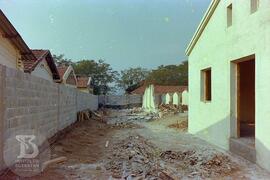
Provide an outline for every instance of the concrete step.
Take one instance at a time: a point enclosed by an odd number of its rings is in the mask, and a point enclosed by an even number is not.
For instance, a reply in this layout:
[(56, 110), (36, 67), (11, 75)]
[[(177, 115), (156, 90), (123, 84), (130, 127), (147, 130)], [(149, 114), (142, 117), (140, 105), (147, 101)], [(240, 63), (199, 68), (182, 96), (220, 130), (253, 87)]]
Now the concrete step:
[(254, 163), (256, 163), (256, 154), (255, 143), (255, 139), (253, 138), (231, 138), (230, 141), (230, 150), (231, 152), (240, 156)]

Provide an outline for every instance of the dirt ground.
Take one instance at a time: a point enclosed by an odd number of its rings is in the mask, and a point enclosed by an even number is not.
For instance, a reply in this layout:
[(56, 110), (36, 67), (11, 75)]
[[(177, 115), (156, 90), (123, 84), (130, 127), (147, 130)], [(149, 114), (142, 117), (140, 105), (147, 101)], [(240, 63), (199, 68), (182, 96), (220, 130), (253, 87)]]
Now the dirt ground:
[[(269, 179), (270, 175), (266, 171), (251, 163), (235, 155), (233, 155), (207, 143), (187, 133), (187, 115), (182, 113), (168, 116), (154, 120), (149, 118), (137, 117), (138, 121), (131, 118), (130, 111), (126, 110), (118, 111), (114, 110), (110, 110), (104, 120), (108, 123), (98, 120), (88, 120), (77, 122), (73, 129), (51, 146), (52, 158), (63, 156), (67, 157), (67, 161), (57, 164), (49, 166), (43, 173), (30, 179), (94, 179), (100, 180), (115, 179), (162, 179), (166, 180), (179, 179)], [(19, 179), (10, 170), (0, 177), (2, 179)]]

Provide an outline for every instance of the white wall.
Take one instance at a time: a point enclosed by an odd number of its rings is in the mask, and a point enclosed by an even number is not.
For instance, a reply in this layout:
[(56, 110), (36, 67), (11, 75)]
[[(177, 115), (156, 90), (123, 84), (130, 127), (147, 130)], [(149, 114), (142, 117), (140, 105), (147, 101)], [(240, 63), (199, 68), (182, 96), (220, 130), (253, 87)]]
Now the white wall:
[[(229, 149), (229, 138), (234, 136), (234, 132), (229, 129), (234, 126), (233, 116), (232, 112), (235, 111), (231, 105), (231, 95), (234, 95), (231, 91), (233, 84), (230, 79), (233, 68), (231, 61), (254, 54), (256, 55), (256, 111), (256, 141), (257, 163), (270, 170), (270, 162), (266, 160), (270, 158), (270, 101), (270, 84), (269, 82), (270, 76), (270, 5), (269, 0), (260, 0), (260, 6), (257, 12), (250, 14), (250, 0), (221, 0), (217, 8), (189, 57), (189, 132), (197, 135), (225, 149)], [(202, 102), (200, 99), (200, 71), (210, 66), (212, 70), (212, 102)], [(232, 2), (233, 4), (233, 25), (227, 29), (227, 18), (226, 14), (227, 6)]]
[(189, 95), (187, 90), (186, 90), (182, 92), (182, 105), (188, 105), (189, 99)]
[(32, 75), (48, 80), (52, 82), (53, 82), (53, 79), (52, 74), (46, 61), (44, 60), (42, 60), (36, 67), (34, 71), (31, 72)]
[(0, 64), (4, 65), (11, 68), (17, 68), (17, 60), (19, 59), (20, 55), (18, 50), (10, 43), (8, 39), (2, 37), (2, 33), (0, 30)]

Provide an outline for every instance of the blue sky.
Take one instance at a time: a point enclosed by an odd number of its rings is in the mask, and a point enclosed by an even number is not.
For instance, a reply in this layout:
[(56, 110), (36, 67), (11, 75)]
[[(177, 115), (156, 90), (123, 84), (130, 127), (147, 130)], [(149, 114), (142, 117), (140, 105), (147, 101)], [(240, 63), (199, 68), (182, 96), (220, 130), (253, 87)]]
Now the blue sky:
[(104, 59), (108, 63), (116, 70), (139, 66), (147, 68), (154, 68), (162, 64), (178, 64), (183, 60), (187, 59), (184, 52), (211, 0), (0, 0), (0, 7), (24, 39), (30, 48), (39, 49), (49, 49), (55, 54), (65, 54), (66, 57), (76, 61), (82, 59)]

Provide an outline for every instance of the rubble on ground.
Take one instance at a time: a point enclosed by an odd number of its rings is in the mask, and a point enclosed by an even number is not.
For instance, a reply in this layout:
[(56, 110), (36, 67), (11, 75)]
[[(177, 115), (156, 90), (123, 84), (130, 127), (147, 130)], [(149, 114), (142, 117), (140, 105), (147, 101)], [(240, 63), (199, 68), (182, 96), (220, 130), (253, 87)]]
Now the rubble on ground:
[(182, 105), (178, 106), (170, 104), (167, 105), (163, 104), (159, 106), (157, 112), (147, 112), (142, 109), (144, 108), (139, 107), (135, 107), (130, 109), (114, 110), (104, 109), (100, 109), (97, 111), (89, 111), (91, 110), (80, 112), (78, 114), (78, 119), (90, 119), (97, 120), (101, 122), (121, 127), (122, 126), (129, 126), (128, 124), (152, 121), (153, 120), (159, 119), (168, 115), (174, 115), (172, 114), (182, 113)]
[(232, 162), (228, 156), (224, 154), (218, 152), (214, 152), (207, 154), (202, 153), (198, 153), (194, 150), (188, 150), (186, 151), (181, 151), (177, 152), (173, 151), (166, 151), (162, 153), (160, 157), (165, 161), (168, 162), (173, 163), (180, 167), (185, 173), (188, 177), (199, 177), (203, 178), (220, 177), (225, 176), (232, 172), (232, 171), (236, 171), (238, 168), (236, 163)]
[(176, 114), (181, 113), (183, 112), (182, 105), (165, 104), (160, 104), (162, 105), (159, 105), (158, 110), (159, 108), (159, 111), (162, 115), (163, 116), (172, 114)]
[(224, 176), (237, 169), (237, 165), (231, 161), (229, 157), (224, 154), (218, 152), (209, 154), (203, 153), (198, 153), (194, 150), (181, 151), (177, 152), (173, 151), (166, 151), (162, 152), (162, 150), (152, 144), (139, 135), (131, 136), (112, 145), (109, 150), (107, 156), (107, 160), (105, 164), (105, 169), (111, 172), (113, 178), (120, 178), (124, 179), (131, 178), (154, 179), (180, 179), (175, 177), (207, 178)]
[(142, 128), (144, 127), (138, 124), (130, 123), (116, 123), (118, 124), (114, 124), (110, 126), (110, 128), (121, 129), (137, 129)]
[(182, 131), (182, 132), (186, 132), (188, 128), (188, 121), (186, 118), (185, 120), (177, 121), (176, 123), (172, 124), (171, 124), (167, 127), (171, 128)]
[(158, 166), (158, 162), (160, 151), (159, 149), (155, 147), (150, 143), (145, 140), (145, 139), (138, 135), (139, 136), (131, 136), (113, 145), (107, 157), (109, 161), (105, 165), (106, 170), (111, 171), (113, 178), (125, 178), (130, 177), (134, 178), (136, 177), (140, 177), (144, 179), (150, 176), (154, 177), (158, 177), (158, 174), (154, 172), (159, 168)]
[(118, 110), (115, 114), (113, 110), (109, 116), (107, 123), (110, 124), (117, 124), (132, 123), (145, 122), (153, 120), (159, 118), (158, 113), (146, 112), (141, 108), (131, 108), (133, 109), (128, 109)]

